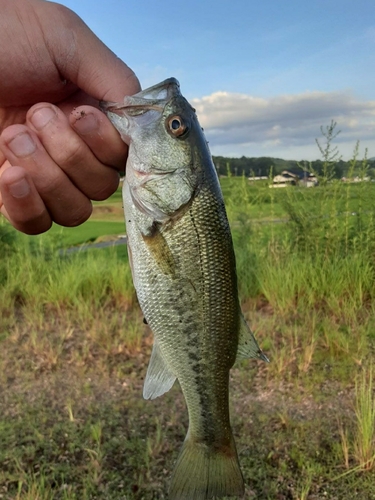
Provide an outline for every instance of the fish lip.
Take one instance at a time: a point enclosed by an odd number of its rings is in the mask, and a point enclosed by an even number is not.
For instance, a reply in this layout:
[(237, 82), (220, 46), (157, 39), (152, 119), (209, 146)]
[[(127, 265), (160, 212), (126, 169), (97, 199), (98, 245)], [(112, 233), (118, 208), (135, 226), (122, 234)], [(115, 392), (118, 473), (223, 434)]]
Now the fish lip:
[[(181, 95), (179, 82), (175, 77), (171, 77), (159, 83), (143, 90), (139, 92), (132, 97), (139, 98), (149, 100), (157, 100), (168, 101), (171, 97)], [(160, 97), (160, 93), (164, 90), (166, 94), (164, 97)]]
[(177, 87), (178, 91), (180, 91), (180, 85), (178, 80), (174, 77), (169, 77), (161, 82), (141, 91), (134, 95), (137, 95), (149, 93), (154, 91), (158, 89), (161, 89), (170, 87), (173, 85)]

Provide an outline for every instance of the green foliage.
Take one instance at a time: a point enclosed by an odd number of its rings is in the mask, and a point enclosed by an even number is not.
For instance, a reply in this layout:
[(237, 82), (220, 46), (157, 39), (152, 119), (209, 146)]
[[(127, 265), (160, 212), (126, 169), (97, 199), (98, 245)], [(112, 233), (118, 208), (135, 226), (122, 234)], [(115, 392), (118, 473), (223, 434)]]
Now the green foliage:
[(282, 159), (267, 157), (250, 158), (243, 156), (240, 158), (230, 158), (219, 156), (213, 156), (213, 160), (216, 167), (217, 171), (220, 176), (227, 176), (229, 171), (230, 175), (239, 176), (251, 177), (256, 176), (265, 176), (269, 177), (271, 169), (275, 175), (287, 169), (295, 169), (299, 167), (297, 161), (287, 161)]
[(4, 221), (6, 220), (0, 217), (0, 245), (3, 259), (11, 253), (15, 251), (17, 242), (17, 233), (13, 230), (9, 224)]

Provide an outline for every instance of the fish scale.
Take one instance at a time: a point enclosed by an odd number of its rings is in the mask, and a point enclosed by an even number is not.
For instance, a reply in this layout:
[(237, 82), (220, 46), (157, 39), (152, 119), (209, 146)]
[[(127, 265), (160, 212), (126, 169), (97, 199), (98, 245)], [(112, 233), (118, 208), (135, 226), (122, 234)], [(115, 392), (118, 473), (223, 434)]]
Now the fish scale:
[(189, 416), (188, 432), (173, 473), (169, 493), (170, 500), (203, 500), (215, 497), (243, 495), (244, 486), (229, 418), (229, 372), (236, 359), (251, 357), (267, 360), (242, 316), (238, 296), (234, 249), (221, 190), (205, 137), (193, 109), (181, 94), (177, 80), (171, 78), (134, 96), (125, 97), (122, 104), (108, 103), (101, 105), (130, 148), (123, 191), (129, 255), (134, 283), (141, 308), (154, 335), (154, 344), (144, 386), (144, 397), (153, 399), (168, 391), (177, 378), (185, 398)]

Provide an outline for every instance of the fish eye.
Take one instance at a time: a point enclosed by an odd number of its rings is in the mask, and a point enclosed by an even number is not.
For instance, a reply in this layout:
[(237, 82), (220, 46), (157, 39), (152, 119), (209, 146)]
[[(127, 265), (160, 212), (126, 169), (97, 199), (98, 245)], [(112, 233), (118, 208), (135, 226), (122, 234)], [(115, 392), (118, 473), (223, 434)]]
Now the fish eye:
[(181, 117), (176, 115), (173, 116), (167, 119), (167, 122), (168, 132), (172, 135), (176, 137), (180, 137), (185, 134), (188, 130), (188, 128)]
[(171, 129), (176, 130), (178, 130), (181, 126), (181, 122), (177, 119), (173, 119), (170, 124), (171, 128)]

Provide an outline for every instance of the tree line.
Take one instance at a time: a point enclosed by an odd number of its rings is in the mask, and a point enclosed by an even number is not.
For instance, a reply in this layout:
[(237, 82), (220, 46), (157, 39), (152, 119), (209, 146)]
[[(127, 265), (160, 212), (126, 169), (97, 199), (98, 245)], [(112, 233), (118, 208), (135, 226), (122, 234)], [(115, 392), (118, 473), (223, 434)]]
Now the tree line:
[[(275, 176), (286, 170), (296, 173), (300, 173), (305, 170), (313, 172), (323, 176), (324, 170), (324, 160), (307, 161), (285, 160), (277, 158), (267, 157), (261, 157), (251, 158), (243, 156), (239, 158), (234, 158), (219, 156), (213, 156), (213, 160), (219, 176), (227, 176), (227, 175), (252, 177), (265, 176), (269, 177), (270, 175)], [(335, 178), (341, 178), (347, 175), (350, 168), (351, 162), (340, 159), (333, 164), (332, 172)], [(368, 173), (371, 177), (375, 177), (375, 160), (371, 158), (368, 162)]]

